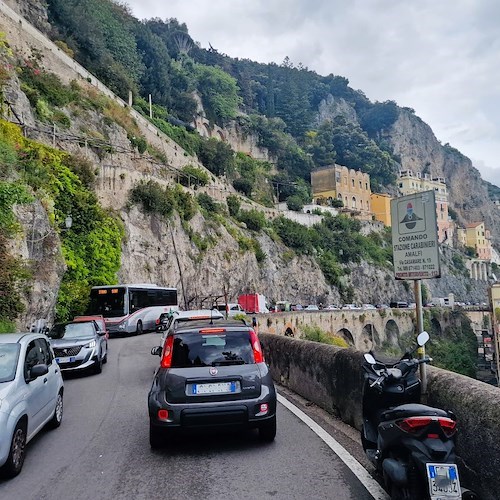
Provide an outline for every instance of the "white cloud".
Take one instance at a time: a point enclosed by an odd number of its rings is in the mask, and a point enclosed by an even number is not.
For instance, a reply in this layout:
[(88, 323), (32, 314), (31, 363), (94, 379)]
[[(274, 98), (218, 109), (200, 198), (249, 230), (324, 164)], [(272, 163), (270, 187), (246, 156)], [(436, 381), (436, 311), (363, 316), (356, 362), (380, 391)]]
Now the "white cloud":
[(500, 185), (500, 34), (498, 27), (500, 4), (491, 0), (421, 0), (417, 2), (403, 2), (396, 0), (253, 0), (190, 0), (171, 0), (165, 3), (154, 0), (127, 0), (137, 18), (159, 17), (163, 19), (174, 17), (187, 24), (191, 37), (207, 48), (209, 43), (216, 49), (233, 57), (248, 58), (261, 62), (281, 62), (288, 55), (294, 64), (300, 63), (323, 75), (331, 73), (347, 77), (352, 87), (361, 90), (372, 100), (395, 100), (400, 105), (414, 108), (417, 114), (430, 125), (440, 141), (449, 143), (467, 156), (479, 159), (474, 164), (490, 182)]

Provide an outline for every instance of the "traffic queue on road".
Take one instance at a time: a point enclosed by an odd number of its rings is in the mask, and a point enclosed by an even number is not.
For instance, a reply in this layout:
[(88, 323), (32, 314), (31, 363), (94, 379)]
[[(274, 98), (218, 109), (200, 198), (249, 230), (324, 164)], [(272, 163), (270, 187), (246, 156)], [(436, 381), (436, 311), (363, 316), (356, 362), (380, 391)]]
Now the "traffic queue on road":
[[(154, 331), (159, 332), (151, 353), (160, 357), (148, 398), (150, 422), (150, 447), (157, 448), (164, 445), (169, 434), (197, 428), (232, 427), (257, 428), (262, 441), (272, 441), (276, 434), (276, 394), (273, 382), (265, 362), (257, 333), (242, 319), (226, 318), (219, 310), (173, 311), (156, 318)], [(61, 426), (64, 404), (64, 373), (100, 374), (108, 358), (108, 346), (109, 334), (103, 316), (88, 315), (76, 318), (72, 321), (58, 324), (41, 332), (0, 334), (0, 477), (13, 478), (21, 472), (29, 442), (46, 427), (55, 428)]]

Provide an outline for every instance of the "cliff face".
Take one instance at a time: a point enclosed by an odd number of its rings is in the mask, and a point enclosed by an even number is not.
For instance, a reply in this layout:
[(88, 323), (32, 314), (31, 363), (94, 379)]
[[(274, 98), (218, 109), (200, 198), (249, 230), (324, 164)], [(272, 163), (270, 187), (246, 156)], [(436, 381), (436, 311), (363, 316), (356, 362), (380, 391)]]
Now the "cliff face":
[(427, 173), (434, 177), (444, 177), (448, 188), (450, 205), (459, 215), (462, 223), (485, 221), (487, 228), (491, 230), (493, 240), (496, 245), (500, 245), (500, 213), (489, 198), (486, 186), (482, 179), (478, 170), (474, 168), (470, 160), (455, 149), (447, 145), (443, 146), (436, 138), (430, 127), (419, 118), (407, 110), (401, 109), (397, 120), (385, 137), (393, 147), (393, 152), (401, 158), (401, 170), (411, 169), (415, 172)]
[[(168, 221), (142, 212), (138, 206), (130, 206), (128, 200), (129, 190), (141, 180), (153, 180), (164, 186), (176, 182), (175, 169), (166, 169), (146, 156), (130, 152), (130, 143), (125, 130), (112, 121), (103, 119), (96, 111), (76, 112), (66, 111), (72, 122), (67, 134), (78, 136), (85, 130), (117, 146), (106, 152), (89, 147), (80, 140), (61, 140), (43, 131), (43, 125), (38, 122), (14, 75), (5, 94), (16, 112), (28, 127), (27, 132), (31, 137), (74, 154), (82, 155), (94, 165), (97, 176), (95, 190), (102, 206), (115, 212), (123, 221), (126, 236), (122, 244), (122, 261), (118, 278), (120, 282), (149, 282), (179, 287), (181, 305), (201, 306), (203, 297), (224, 295), (224, 289), (233, 301), (239, 293), (256, 292), (265, 294), (269, 299), (288, 300), (298, 303), (336, 303), (340, 301), (338, 291), (328, 285), (314, 258), (298, 256), (263, 232), (254, 233), (228, 220), (229, 229), (206, 218), (199, 213), (188, 223), (189, 229), (177, 218)], [(52, 320), (58, 291), (65, 268), (62, 257), (59, 237), (53, 233), (43, 206), (36, 202), (16, 209), (24, 231), (11, 241), (10, 252), (33, 262), (33, 287), (25, 295), (26, 312), (19, 320), (19, 328), (25, 328), (33, 319), (43, 317)], [(432, 164), (431, 174), (447, 177), (455, 185), (451, 195), (462, 201), (462, 213), (486, 210), (486, 196), (480, 195), (481, 182), (478, 174), (469, 178), (471, 167), (467, 159), (439, 144), (429, 127), (411, 114), (403, 112), (388, 135), (395, 152), (402, 156), (402, 167), (420, 171)], [(351, 267), (346, 283), (354, 287), (354, 300), (358, 302), (388, 302), (395, 299), (412, 301), (412, 291), (402, 283), (394, 280), (391, 272), (362, 263)], [(0, 15), (1, 29), (6, 31), (15, 48), (26, 55), (32, 46), (44, 51), (44, 64), (64, 81), (76, 80), (82, 85), (89, 83), (58, 57), (58, 51), (29, 38), (17, 22), (11, 23)], [(458, 300), (484, 301), (484, 285), (454, 274), (444, 264), (444, 279), (429, 281), (427, 285), (433, 296), (444, 296), (455, 291)], [(197, 164), (197, 159), (189, 156), (170, 140), (165, 140), (150, 124), (139, 122), (138, 126), (146, 139), (168, 157), (169, 166), (179, 168), (186, 164)], [(337, 105), (330, 99), (322, 108), (322, 119), (339, 113), (356, 123), (356, 112), (344, 101)], [(253, 251), (242, 251), (234, 230), (245, 237), (257, 239), (267, 258), (259, 264)], [(217, 179), (205, 191), (222, 203), (231, 187)], [(209, 242), (206, 250), (201, 250), (193, 243), (192, 232)], [(477, 194), (468, 198), (465, 186), (478, 186)], [(29, 6), (30, 2), (18, 3)]]

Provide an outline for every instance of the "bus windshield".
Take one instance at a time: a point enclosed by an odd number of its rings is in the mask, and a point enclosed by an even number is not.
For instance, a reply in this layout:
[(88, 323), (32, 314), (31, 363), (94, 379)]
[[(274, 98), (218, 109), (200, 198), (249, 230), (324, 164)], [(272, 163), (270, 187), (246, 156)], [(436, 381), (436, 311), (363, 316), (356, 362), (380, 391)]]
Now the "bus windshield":
[(112, 317), (120, 317), (125, 315), (128, 313), (125, 309), (125, 295), (126, 289), (123, 287), (118, 287), (114, 288), (108, 288), (92, 289), (91, 293), (89, 310), (89, 314), (93, 315), (98, 314), (102, 315), (107, 318)]

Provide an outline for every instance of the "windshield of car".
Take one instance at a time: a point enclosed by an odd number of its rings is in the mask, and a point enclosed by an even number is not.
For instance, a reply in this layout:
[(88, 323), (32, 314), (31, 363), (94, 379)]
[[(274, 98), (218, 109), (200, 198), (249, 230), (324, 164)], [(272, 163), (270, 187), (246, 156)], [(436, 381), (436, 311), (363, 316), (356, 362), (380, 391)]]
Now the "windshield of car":
[(251, 346), (249, 333), (246, 331), (241, 332), (234, 332), (223, 334), (208, 334), (204, 335), (197, 332), (177, 334), (174, 338), (174, 342), (172, 358), (172, 367), (176, 368), (246, 364), (250, 364), (254, 363), (253, 351)]
[(16, 371), (17, 365), (20, 349), (20, 344), (16, 343), (9, 343), (5, 344), (0, 344), (0, 383), (8, 382), (14, 380)]
[(64, 339), (89, 337), (94, 336), (95, 332), (94, 328), (91, 322), (77, 322), (79, 323), (57, 324), (49, 331), (48, 336), (53, 339), (57, 339), (66, 338)]

